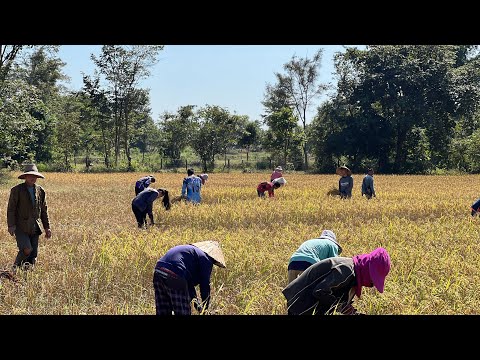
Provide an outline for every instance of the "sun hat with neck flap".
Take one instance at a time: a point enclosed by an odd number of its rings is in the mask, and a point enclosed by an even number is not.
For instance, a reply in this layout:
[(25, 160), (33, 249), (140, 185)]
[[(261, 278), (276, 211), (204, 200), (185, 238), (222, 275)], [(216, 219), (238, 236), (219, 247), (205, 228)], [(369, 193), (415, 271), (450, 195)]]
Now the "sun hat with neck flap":
[(370, 287), (373, 285), (381, 294), (384, 291), (385, 279), (389, 272), (390, 271), (391, 263), (390, 257), (386, 249), (379, 247), (369, 253), (354, 256), (353, 258), (355, 275), (357, 280), (356, 290), (356, 294), (360, 299), (362, 288), (362, 286)]

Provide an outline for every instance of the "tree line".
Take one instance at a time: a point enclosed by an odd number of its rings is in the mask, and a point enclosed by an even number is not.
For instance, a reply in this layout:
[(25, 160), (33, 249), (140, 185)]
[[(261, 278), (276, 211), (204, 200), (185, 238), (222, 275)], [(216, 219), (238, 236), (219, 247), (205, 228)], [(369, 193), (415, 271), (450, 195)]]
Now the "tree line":
[[(478, 45), (374, 45), (361, 49), (351, 47), (334, 55), (335, 84), (320, 83), (323, 49), (318, 50), (311, 58), (294, 55), (275, 76), (275, 83), (265, 85), (264, 98), (259, 100), (265, 109), (261, 119), (250, 119), (217, 105), (183, 105), (175, 113), (165, 112), (154, 120), (151, 115), (149, 90), (141, 88), (141, 81), (149, 76), (164, 46), (159, 45), (103, 46), (98, 56), (90, 55), (96, 70), (93, 75), (84, 75), (82, 88), (77, 91), (69, 91), (60, 83), (67, 78), (63, 72), (65, 64), (58, 56), (58, 46), (0, 45), (0, 160), (3, 166), (13, 168), (26, 161), (48, 164), (53, 170), (72, 171), (74, 157), (83, 156), (88, 171), (92, 157), (101, 157), (105, 170), (135, 171), (134, 154), (141, 163), (147, 154), (156, 154), (178, 161), (186, 149), (191, 149), (200, 159), (204, 172), (213, 169), (217, 155), (225, 156), (233, 149), (244, 149), (248, 155), (250, 151), (266, 151), (275, 164), (292, 164), (296, 170), (331, 173), (342, 163), (357, 172), (371, 166), (381, 173), (427, 173), (439, 170), (478, 172), (480, 168), (480, 157), (475, 145), (480, 136), (479, 110), (480, 74)], [(314, 115), (308, 118), (312, 108)]]

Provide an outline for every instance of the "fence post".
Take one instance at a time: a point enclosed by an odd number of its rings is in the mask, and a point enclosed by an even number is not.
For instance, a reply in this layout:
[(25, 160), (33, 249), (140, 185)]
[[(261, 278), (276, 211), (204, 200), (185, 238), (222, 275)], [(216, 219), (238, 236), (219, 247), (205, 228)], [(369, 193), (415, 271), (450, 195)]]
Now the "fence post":
[(227, 160), (228, 164), (228, 166), (227, 164), (229, 171), (230, 169), (230, 159)]
[(161, 156), (161, 160), (160, 169), (163, 169), (163, 159)]
[(272, 161), (271, 157), (269, 161), (270, 165), (270, 169), (272, 169)]
[(186, 158), (185, 161), (185, 169), (188, 170), (188, 162)]

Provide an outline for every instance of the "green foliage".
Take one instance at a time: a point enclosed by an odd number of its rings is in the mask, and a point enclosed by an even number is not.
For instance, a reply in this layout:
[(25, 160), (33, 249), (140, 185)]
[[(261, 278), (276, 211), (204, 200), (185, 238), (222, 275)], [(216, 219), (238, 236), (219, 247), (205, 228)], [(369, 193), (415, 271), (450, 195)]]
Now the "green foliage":
[(344, 155), (353, 171), (364, 163), (364, 159), (376, 160), (376, 167), (379, 172), (423, 173), (435, 168), (447, 166), (451, 140), (454, 132), (455, 118), (461, 116), (471, 119), (480, 91), (478, 79), (480, 72), (476, 66), (477, 59), (467, 59), (468, 49), (462, 46), (407, 45), (403, 46), (378, 45), (362, 50), (349, 48), (344, 54), (338, 54), (334, 60), (339, 78), (337, 95), (328, 106), (321, 107), (312, 125), (312, 134), (319, 136), (314, 142), (314, 152), (318, 162), (317, 169), (330, 168), (332, 160)]
[(272, 158), (279, 164), (285, 164), (290, 161), (292, 157), (298, 154), (298, 150), (301, 146), (303, 138), (303, 131), (298, 125), (292, 110), (288, 107), (284, 107), (279, 111), (273, 113), (265, 118), (265, 122), (269, 128), (265, 133), (264, 142), (265, 148), (272, 153)]
[(39, 98), (36, 88), (20, 80), (9, 80), (4, 82), (3, 87), (3, 94), (0, 100), (0, 155), (9, 157), (19, 163), (25, 160), (32, 160), (35, 156), (35, 145), (38, 139), (37, 134), (42, 128), (42, 123), (30, 114), (34, 111), (40, 111), (43, 104)]
[[(307, 133), (307, 110), (312, 105), (312, 101), (323, 93), (328, 88), (327, 84), (319, 83), (321, 61), (323, 53), (323, 49), (319, 49), (311, 59), (307, 57), (303, 58), (294, 55), (289, 62), (284, 64), (285, 74), (275, 73), (277, 83), (273, 86), (267, 84), (265, 99), (262, 103), (266, 108), (268, 114), (267, 117), (279, 112), (284, 108), (290, 108), (295, 112), (297, 121), (300, 120), (302, 124), (303, 132)], [(308, 142), (306, 137), (301, 137), (301, 146), (303, 147), (304, 159), (304, 164), (298, 164), (296, 167), (308, 169)]]
[(192, 140), (192, 136), (198, 126), (194, 111), (195, 105), (187, 105), (179, 108), (176, 114), (164, 113), (159, 123), (160, 133), (162, 137), (161, 144), (162, 151), (164, 155), (172, 158), (173, 159), (179, 159), (183, 150), (189, 145)]

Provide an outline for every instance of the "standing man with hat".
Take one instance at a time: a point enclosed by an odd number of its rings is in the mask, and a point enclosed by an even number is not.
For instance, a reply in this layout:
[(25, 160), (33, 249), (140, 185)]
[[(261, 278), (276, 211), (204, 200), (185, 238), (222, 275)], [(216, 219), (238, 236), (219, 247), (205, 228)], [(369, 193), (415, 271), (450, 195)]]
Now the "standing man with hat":
[[(222, 268), (226, 267), (223, 253), (217, 241), (203, 241), (185, 245), (179, 245), (172, 248), (162, 257), (156, 263), (153, 280), (155, 295), (156, 315), (191, 315), (191, 301), (198, 313), (202, 313), (209, 307), (210, 301), (210, 278), (214, 264)], [(200, 288), (201, 302), (198, 300), (195, 288), (198, 284)]]
[(16, 238), (17, 244), (19, 250), (13, 266), (15, 268), (29, 264), (32, 266), (36, 263), (39, 235), (43, 233), (40, 228), (40, 220), (45, 231), (45, 236), (47, 239), (51, 237), (51, 233), (47, 207), (46, 195), (44, 189), (40, 186), (36, 184), (37, 178), (45, 178), (38, 170), (35, 164), (27, 164), (23, 173), (17, 177), (26, 181), (11, 188), (7, 211), (8, 232)]

